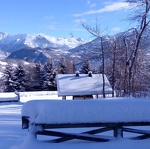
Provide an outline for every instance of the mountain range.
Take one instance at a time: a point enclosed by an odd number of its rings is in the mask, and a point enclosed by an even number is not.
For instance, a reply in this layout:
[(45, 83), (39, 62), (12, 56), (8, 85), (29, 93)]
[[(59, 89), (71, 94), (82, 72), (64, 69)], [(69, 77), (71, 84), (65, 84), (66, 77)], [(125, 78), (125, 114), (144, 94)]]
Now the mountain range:
[[(82, 62), (84, 58), (90, 58), (91, 62), (95, 63), (99, 57), (100, 55), (96, 53), (100, 53), (100, 47), (99, 43), (100, 39), (99, 38), (95, 38), (95, 39), (91, 41), (87, 41), (80, 38), (77, 38), (73, 36), (71, 36), (67, 38), (58, 38), (45, 35), (41, 34), (32, 35), (26, 34), (22, 34), (10, 35), (6, 33), (2, 32), (0, 32), (0, 60), (9, 59), (20, 59), (20, 60), (36, 62), (41, 61), (39, 62), (44, 63), (48, 60), (47, 59), (51, 58), (55, 61), (59, 61), (62, 57), (72, 60), (77, 64), (81, 63)], [(113, 40), (112, 36), (106, 36), (105, 39), (107, 41), (111, 41)], [(105, 42), (104, 45), (105, 47), (108, 46), (108, 42)], [(90, 54), (93, 49), (95, 53)], [(150, 47), (150, 46), (149, 42), (146, 43), (148, 43), (147, 47)], [(150, 36), (148, 40), (147, 38), (146, 41), (149, 41)], [(121, 32), (117, 35), (120, 36)]]
[(72, 54), (70, 52), (69, 50), (74, 48), (78, 46), (80, 44), (84, 44), (89, 42), (80, 38), (76, 38), (73, 36), (71, 36), (67, 38), (58, 38), (45, 35), (41, 34), (32, 35), (26, 34), (22, 34), (10, 35), (6, 33), (2, 32), (0, 32), (0, 60), (7, 58), (15, 59), (19, 59), (27, 61), (31, 61), (35, 62), (39, 61), (43, 63), (49, 58), (52, 58), (56, 60), (59, 59), (64, 56), (66, 57)]

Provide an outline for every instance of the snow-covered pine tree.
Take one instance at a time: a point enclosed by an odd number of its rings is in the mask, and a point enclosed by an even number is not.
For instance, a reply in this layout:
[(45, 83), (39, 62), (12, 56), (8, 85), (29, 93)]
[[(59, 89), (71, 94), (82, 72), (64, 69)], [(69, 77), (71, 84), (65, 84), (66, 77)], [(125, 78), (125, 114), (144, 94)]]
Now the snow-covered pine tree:
[(67, 67), (66, 62), (64, 58), (62, 58), (59, 63), (58, 66), (58, 73), (63, 74), (67, 74)]
[(56, 83), (55, 76), (56, 78), (56, 73), (53, 62), (52, 60), (48, 60), (46, 64), (44, 66), (42, 76), (43, 74), (43, 81), (44, 79), (43, 85), (43, 89), (46, 90), (51, 91), (56, 90)]
[(15, 91), (15, 88), (13, 80), (13, 66), (12, 68), (11, 64), (7, 64), (5, 69), (4, 72), (3, 78), (4, 92), (11, 92)]
[(44, 67), (42, 64), (40, 71), (40, 90), (45, 90), (45, 76), (46, 78)]
[(42, 89), (41, 86), (41, 72), (42, 66), (40, 62), (36, 62), (38, 63), (33, 64), (30, 69), (30, 90), (33, 91), (38, 91)]
[(74, 61), (70, 60), (66, 60), (66, 64), (67, 68), (66, 66), (67, 72), (67, 74), (73, 74), (77, 71), (76, 70), (75, 66)]
[(88, 58), (86, 58), (84, 62), (82, 67), (81, 68), (81, 73), (86, 74), (88, 74), (89, 71), (91, 71), (90, 68), (90, 63)]
[(25, 71), (22, 65), (20, 64), (22, 63), (19, 63), (14, 72), (14, 76), (13, 80), (15, 85), (15, 90), (18, 91), (25, 91), (27, 86), (27, 80)]

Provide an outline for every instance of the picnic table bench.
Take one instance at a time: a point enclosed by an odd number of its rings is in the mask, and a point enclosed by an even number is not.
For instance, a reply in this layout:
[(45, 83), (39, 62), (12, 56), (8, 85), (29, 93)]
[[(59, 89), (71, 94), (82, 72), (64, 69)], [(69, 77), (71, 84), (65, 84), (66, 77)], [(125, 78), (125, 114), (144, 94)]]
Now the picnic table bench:
[[(22, 129), (28, 129), (30, 133), (36, 137), (39, 135), (43, 135), (54, 136), (59, 137), (51, 141), (54, 142), (61, 142), (70, 140), (75, 139), (87, 140), (92, 141), (103, 142), (111, 140), (113, 138), (120, 138), (124, 137), (124, 132), (128, 132), (138, 134), (134, 139), (144, 139), (150, 137), (150, 130), (139, 129), (140, 126), (150, 126), (150, 100), (146, 99), (97, 99), (93, 100), (81, 100), (77, 101), (73, 100), (37, 100), (29, 101), (23, 105), (22, 110)], [(59, 128), (89, 128), (91, 129), (80, 133), (72, 132), (68, 132), (59, 131)], [(108, 131), (112, 131), (113, 136), (106, 136), (100, 134)], [(139, 126), (136, 129), (130, 126)]]

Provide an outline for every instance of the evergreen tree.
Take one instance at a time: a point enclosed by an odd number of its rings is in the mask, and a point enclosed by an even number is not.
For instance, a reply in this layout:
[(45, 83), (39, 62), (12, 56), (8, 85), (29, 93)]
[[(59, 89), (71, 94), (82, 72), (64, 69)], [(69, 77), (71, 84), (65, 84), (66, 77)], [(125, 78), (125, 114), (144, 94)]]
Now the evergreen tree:
[(13, 80), (13, 69), (11, 65), (9, 64), (8, 63), (4, 71), (4, 76), (3, 77), (4, 83), (3, 81), (4, 85), (4, 92), (11, 92), (15, 91), (15, 88)]
[(70, 60), (66, 60), (66, 64), (67, 68), (66, 66), (67, 72), (67, 74), (74, 74), (75, 72), (76, 71), (74, 62)]
[(42, 66), (40, 62), (36, 62), (38, 63), (35, 63), (32, 67), (30, 71), (30, 83), (31, 81), (30, 86), (30, 90), (32, 90), (37, 91), (42, 89), (41, 86), (41, 72)]
[(15, 90), (18, 91), (25, 91), (27, 86), (26, 81), (27, 83), (26, 75), (25, 71), (21, 64), (17, 64), (19, 65), (17, 66), (15, 71), (14, 72), (14, 76), (13, 80), (15, 85)]
[(43, 64), (40, 70), (40, 88), (41, 90), (45, 90), (45, 83), (46, 77), (45, 72)]
[(35, 64), (35, 78), (36, 82), (35, 86), (40, 89), (41, 85), (40, 82), (41, 84), (41, 74), (40, 76), (41, 70), (41, 63), (39, 62)]
[(51, 60), (47, 61), (47, 62), (44, 66), (44, 68), (42, 74), (42, 79), (44, 80), (43, 83), (43, 89), (46, 90), (56, 90), (56, 83), (55, 76), (56, 78), (56, 73), (52, 60)]
[(59, 63), (58, 68), (60, 74), (67, 74), (67, 67), (66, 62), (64, 58), (62, 58)]
[(84, 62), (82, 68), (81, 69), (81, 73), (85, 74), (89, 74), (88, 73), (90, 70), (90, 63), (88, 57)]

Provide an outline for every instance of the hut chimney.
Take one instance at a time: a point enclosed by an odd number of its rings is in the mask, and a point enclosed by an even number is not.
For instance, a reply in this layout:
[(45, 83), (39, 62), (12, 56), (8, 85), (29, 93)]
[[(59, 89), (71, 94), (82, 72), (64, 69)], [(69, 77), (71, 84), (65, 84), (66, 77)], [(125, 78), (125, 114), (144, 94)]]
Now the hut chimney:
[(76, 77), (79, 77), (79, 71), (76, 71)]
[(89, 77), (92, 77), (92, 71), (89, 71), (88, 74)]

